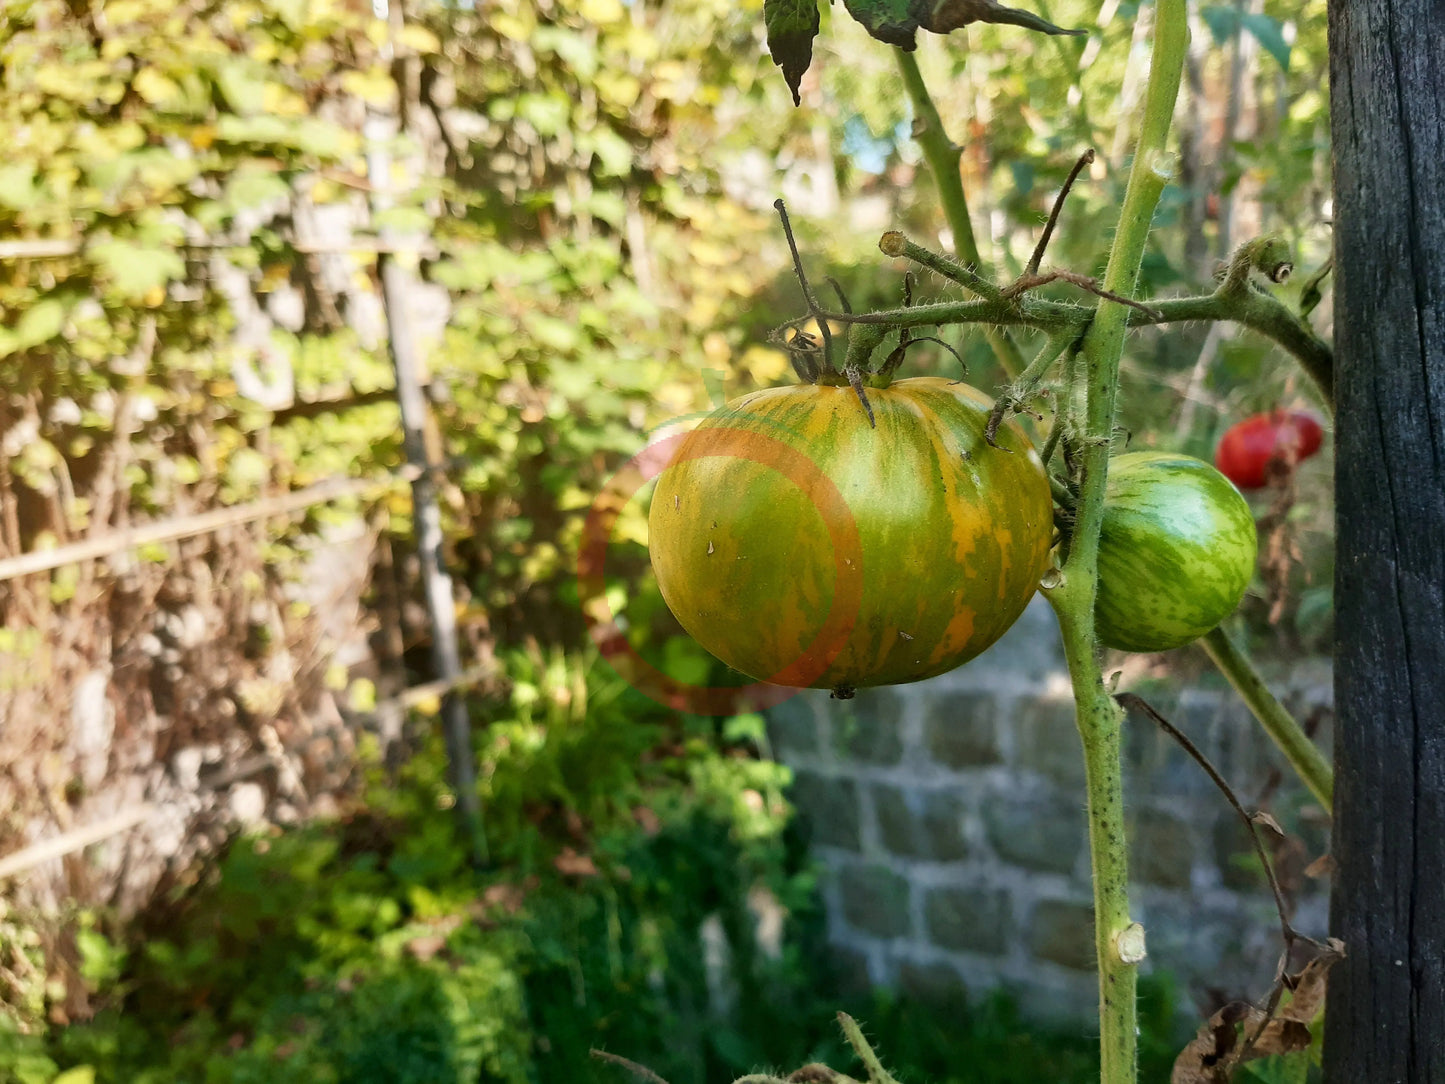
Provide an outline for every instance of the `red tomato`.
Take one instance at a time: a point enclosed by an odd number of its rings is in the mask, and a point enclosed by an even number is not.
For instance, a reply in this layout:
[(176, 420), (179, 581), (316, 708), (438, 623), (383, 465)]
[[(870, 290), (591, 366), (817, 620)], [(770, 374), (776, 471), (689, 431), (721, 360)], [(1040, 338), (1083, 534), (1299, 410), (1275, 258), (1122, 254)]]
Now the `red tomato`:
[(1323, 430), (1319, 419), (1310, 412), (1277, 410), (1253, 415), (1231, 426), (1221, 438), (1215, 454), (1215, 467), (1241, 489), (1259, 489), (1268, 483), (1271, 463), (1293, 466), (1315, 454), (1322, 444)]

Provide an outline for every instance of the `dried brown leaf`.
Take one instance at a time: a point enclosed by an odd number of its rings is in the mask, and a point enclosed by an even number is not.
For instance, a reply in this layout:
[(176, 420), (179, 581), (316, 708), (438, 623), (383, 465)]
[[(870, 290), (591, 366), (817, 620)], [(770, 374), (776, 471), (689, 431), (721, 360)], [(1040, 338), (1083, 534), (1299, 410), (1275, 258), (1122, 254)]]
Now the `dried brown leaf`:
[(1332, 877), (1337, 868), (1337, 864), (1331, 853), (1326, 852), (1310, 863), (1304, 870), (1305, 876), (1315, 879), (1321, 879)]
[(1291, 1002), (1278, 1012), (1280, 1019), (1306, 1024), (1313, 1020), (1325, 1002), (1328, 974), (1331, 967), (1345, 956), (1345, 947), (1343, 942), (1336, 938), (1331, 938), (1322, 945), (1317, 945), (1317, 954), (1294, 976), (1286, 976), (1285, 983), (1292, 991)]
[(1240, 1037), (1236, 1026), (1242, 1023), (1248, 1028), (1257, 1027), (1264, 1018), (1263, 1011), (1247, 1002), (1235, 1001), (1225, 1005), (1208, 1020), (1178, 1056), (1171, 1072), (1170, 1084), (1219, 1084), (1224, 1078), (1219, 1074), (1226, 1068)]
[(485, 908), (499, 907), (509, 914), (516, 914), (525, 902), (526, 891), (520, 886), (509, 883), (498, 883), (490, 886), (483, 892), (482, 901)]
[(1266, 827), (1279, 837), (1284, 838), (1287, 834), (1271, 814), (1261, 810), (1253, 812), (1250, 818), (1253, 823)]
[(1248, 1060), (1278, 1054), (1287, 1054), (1308, 1048), (1312, 1040), (1311, 1033), (1305, 1024), (1295, 1020), (1274, 1019), (1266, 1026), (1244, 1060)]
[(428, 934), (413, 938), (405, 944), (406, 950), (417, 959), (424, 962), (430, 960), (445, 948), (447, 937), (436, 934)]
[(599, 872), (592, 858), (588, 855), (580, 854), (570, 847), (565, 847), (553, 860), (554, 869), (565, 876), (589, 877), (598, 875)]

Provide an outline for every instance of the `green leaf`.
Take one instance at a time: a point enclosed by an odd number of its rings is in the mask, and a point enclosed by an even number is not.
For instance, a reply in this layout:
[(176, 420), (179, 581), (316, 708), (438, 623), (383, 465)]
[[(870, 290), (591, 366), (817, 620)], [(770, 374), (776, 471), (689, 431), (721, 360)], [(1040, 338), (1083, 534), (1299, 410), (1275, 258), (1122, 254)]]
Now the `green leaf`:
[(62, 303), (54, 298), (45, 298), (28, 309), (16, 324), (13, 334), (16, 341), (16, 348), (21, 349), (47, 341), (57, 335), (62, 329), (65, 319), (65, 309)]
[(762, 715), (754, 712), (730, 717), (723, 725), (723, 739), (728, 742), (751, 741), (761, 745), (766, 739), (766, 722)]
[(15, 210), (24, 211), (36, 202), (36, 191), (33, 184), (35, 169), (34, 162), (21, 161), (0, 167), (0, 204)]
[(220, 118), (216, 127), (217, 139), (230, 143), (239, 143), (288, 144), (296, 127), (295, 123), (279, 117), (269, 116), (244, 117), (227, 115)]
[(1032, 191), (1035, 183), (1036, 173), (1032, 163), (1024, 160), (1009, 163), (1015, 191), (1018, 196), (1025, 197)]
[(227, 181), (225, 193), (226, 210), (232, 211), (256, 207), (277, 199), (286, 198), (291, 192), (290, 186), (272, 170), (242, 164)]
[(1284, 35), (1282, 24), (1276, 19), (1264, 14), (1253, 13), (1241, 15), (1241, 23), (1256, 39), (1262, 48), (1277, 60), (1282, 70), (1288, 71), (1291, 47)]
[(132, 242), (112, 240), (90, 246), (89, 253), (110, 278), (117, 292), (126, 297), (141, 297), (153, 288), (182, 277), (185, 272), (185, 263), (181, 256), (171, 249), (139, 245)]
[(217, 85), (226, 102), (237, 114), (248, 116), (260, 113), (264, 107), (266, 83), (249, 60), (234, 58), (223, 63), (216, 74)]
[(1200, 9), (1200, 15), (1208, 27), (1216, 45), (1224, 45), (1239, 29), (1239, 14), (1233, 7), (1217, 6), (1208, 6)]
[(850, 14), (875, 38), (912, 52), (916, 47), (915, 34), (928, 12), (928, 0), (844, 0)]
[(796, 105), (800, 104), (799, 88), (801, 79), (810, 66), (812, 58), (812, 43), (819, 30), (820, 19), (816, 0), (764, 0), (764, 17), (769, 51), (774, 64), (781, 68)]

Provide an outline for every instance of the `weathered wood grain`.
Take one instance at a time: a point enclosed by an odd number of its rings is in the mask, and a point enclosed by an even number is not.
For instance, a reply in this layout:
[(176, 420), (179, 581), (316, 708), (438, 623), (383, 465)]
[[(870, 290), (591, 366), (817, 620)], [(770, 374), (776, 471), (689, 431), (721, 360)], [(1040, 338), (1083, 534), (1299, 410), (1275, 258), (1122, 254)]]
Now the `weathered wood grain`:
[(1346, 941), (1348, 958), (1332, 972), (1326, 1026), (1327, 1084), (1445, 1084), (1445, 5), (1438, 0), (1329, 0), (1335, 190), (1337, 414), (1336, 723), (1335, 855), (1339, 865), (1330, 918), (1334, 934)]

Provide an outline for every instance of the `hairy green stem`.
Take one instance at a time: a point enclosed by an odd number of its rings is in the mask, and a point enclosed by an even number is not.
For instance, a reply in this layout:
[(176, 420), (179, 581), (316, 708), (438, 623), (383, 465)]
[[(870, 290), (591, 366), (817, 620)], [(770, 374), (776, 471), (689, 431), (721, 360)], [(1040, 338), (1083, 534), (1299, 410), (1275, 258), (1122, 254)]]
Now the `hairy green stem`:
[(855, 1020), (846, 1013), (840, 1012), (837, 1017), (847, 1040), (867, 1070), (870, 1084), (897, 1084), (896, 1080), (883, 1066)]
[(999, 287), (972, 268), (961, 263), (950, 257), (935, 253), (908, 239), (901, 232), (891, 231), (880, 240), (880, 249), (887, 255), (907, 258), (932, 271), (959, 284), (981, 298), (995, 301), (1003, 296)]
[(1137, 310), (1129, 312), (1129, 325), (1198, 320), (1231, 320), (1267, 336), (1293, 355), (1317, 387), (1326, 406), (1334, 411), (1334, 359), (1332, 347), (1319, 338), (1306, 322), (1275, 297), (1246, 283), (1235, 289), (1223, 288), (1208, 296), (1150, 301), (1150, 305), (1163, 319), (1158, 321)]
[[(986, 274), (987, 270), (980, 256), (959, 171), (961, 149), (950, 140), (921, 73), (914, 53), (894, 49), (904, 82), (915, 112), (915, 134), (933, 177), (945, 215), (953, 235), (955, 250), (962, 262)], [(1010, 381), (1025, 369), (1026, 363), (1021, 351), (1005, 328), (985, 327), (985, 336)]]
[[(1131, 311), (1129, 307), (1102, 299), (1082, 343), (1081, 367), (1086, 386), (1082, 438), (1078, 456), (1076, 517), (1061, 585), (1048, 593), (1058, 616), (1074, 691), (1085, 761), (1100, 997), (1101, 1084), (1133, 1084), (1137, 1079), (1137, 967), (1142, 954), (1141, 931), (1130, 919), (1121, 755), (1122, 711), (1105, 686), (1095, 631), (1098, 544), (1113, 424), (1119, 365)], [(1157, 0), (1153, 47), (1140, 134), (1103, 283), (1105, 290), (1133, 297), (1154, 210), (1171, 172), (1165, 149), (1188, 40), (1186, 0)]]
[[(821, 316), (835, 323), (851, 324), (860, 323), (883, 324), (895, 328), (977, 323), (1034, 327), (1052, 336), (1072, 328), (1082, 332), (1096, 312), (1092, 307), (1028, 296), (1002, 298), (998, 287), (945, 258), (906, 240), (883, 250), (890, 255), (902, 255), (957, 282), (985, 298), (980, 301), (946, 302), (864, 314), (823, 312)], [(1277, 297), (1246, 283), (1235, 289), (1223, 288), (1210, 295), (1149, 301), (1149, 311), (1129, 307), (1126, 316), (1129, 327), (1199, 320), (1236, 322), (1268, 337), (1294, 356), (1316, 385), (1325, 404), (1333, 411), (1333, 349)]]
[(1010, 411), (1022, 411), (1027, 403), (1037, 392), (1043, 377), (1058, 359), (1066, 353), (1078, 339), (1071, 333), (1049, 336), (1039, 353), (1019, 377), (998, 396), (989, 415), (985, 430), (985, 439), (992, 445), (998, 429)]
[(1198, 641), (1211, 659), (1243, 699), (1253, 714), (1327, 813), (1332, 810), (1334, 780), (1331, 765), (1296, 720), (1270, 691), (1250, 662), (1219, 626)]

